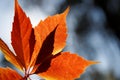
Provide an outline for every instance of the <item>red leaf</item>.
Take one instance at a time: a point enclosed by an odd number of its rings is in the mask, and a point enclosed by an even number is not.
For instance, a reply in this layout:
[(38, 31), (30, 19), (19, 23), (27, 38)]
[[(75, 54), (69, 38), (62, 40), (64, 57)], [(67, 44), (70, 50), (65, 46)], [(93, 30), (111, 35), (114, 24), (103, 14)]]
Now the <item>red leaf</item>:
[[(23, 66), (27, 69), (29, 65), (30, 59), (34, 48), (34, 39), (35, 38), (31, 39), (32, 38), (31, 36), (35, 37), (34, 36), (34, 33), (32, 31), (32, 27), (31, 23), (29, 19), (25, 14), (19, 5), (17, 1), (18, 0), (15, 0), (15, 15), (14, 19), (12, 33), (11, 32), (12, 37), (11, 35), (12, 39), (12, 45), (16, 53), (17, 57), (20, 61)], [(31, 45), (32, 43), (33, 45)]]

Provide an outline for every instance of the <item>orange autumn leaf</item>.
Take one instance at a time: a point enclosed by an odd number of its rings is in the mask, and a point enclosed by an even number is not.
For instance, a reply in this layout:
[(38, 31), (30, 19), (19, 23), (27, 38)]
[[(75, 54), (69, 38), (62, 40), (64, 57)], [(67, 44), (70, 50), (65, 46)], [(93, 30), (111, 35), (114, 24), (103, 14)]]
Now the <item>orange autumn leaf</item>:
[[(79, 78), (82, 73), (84, 73), (85, 69), (89, 66), (98, 63), (96, 62), (91, 61), (87, 60), (86, 60), (82, 57), (81, 57), (76, 54), (72, 54), (69, 52), (63, 52), (53, 57), (51, 61), (50, 66), (46, 72), (43, 72), (39, 73), (38, 71), (38, 75), (42, 76), (42, 77), (46, 79), (44, 80), (74, 80), (75, 78)], [(44, 65), (43, 69), (44, 68), (48, 65), (44, 64), (42, 64)]]
[(66, 24), (66, 17), (69, 10), (69, 8), (67, 8), (65, 12), (61, 14), (57, 15), (59, 14), (53, 16), (49, 16), (48, 18), (43, 21), (42, 21), (36, 26), (34, 30), (35, 30), (35, 34), (37, 46), (38, 48), (38, 45), (40, 50), (38, 55), (38, 53), (33, 53), (33, 57), (32, 55), (33, 58), (31, 59), (31, 63), (36, 60), (35, 65), (38, 65), (39, 67), (39, 63), (40, 64), (52, 55), (54, 55), (58, 53), (65, 47), (67, 34), (66, 31), (67, 33)]
[(9, 68), (0, 68), (0, 80), (23, 80), (21, 75), (19, 74), (15, 71)]
[[(66, 17), (69, 11), (69, 8), (66, 9), (62, 14), (58, 14), (53, 16), (50, 16), (43, 21), (39, 21), (41, 22), (33, 29), (29, 18), (26, 15), (18, 3), (18, 2), (19, 1), (15, 0), (15, 13), (12, 31), (11, 33), (11, 37), (12, 45), (15, 51), (15, 53), (12, 52), (0, 37), (0, 49), (3, 53), (6, 59), (14, 65), (19, 69), (21, 69), (25, 74), (22, 78), (18, 73), (13, 70), (9, 68), (0, 68), (0, 80), (11, 80), (12, 78), (9, 77), (15, 76), (15, 80), (27, 80), (31, 74), (36, 74), (40, 76), (45, 79), (50, 80), (72, 80), (80, 77), (80, 76), (85, 70), (88, 66), (98, 63), (96, 62), (87, 60), (75, 54), (73, 54), (69, 52), (61, 52), (64, 47), (65, 47), (67, 34), (66, 21)], [(10, 78), (10, 79), (4, 78), (2, 76)], [(18, 76), (18, 79), (16, 79), (16, 76)]]
[(19, 61), (18, 59), (17, 61), (17, 55), (16, 57), (13, 53), (2, 40), (0, 37), (0, 49), (3, 53), (6, 59), (19, 69), (21, 70), (23, 67)]

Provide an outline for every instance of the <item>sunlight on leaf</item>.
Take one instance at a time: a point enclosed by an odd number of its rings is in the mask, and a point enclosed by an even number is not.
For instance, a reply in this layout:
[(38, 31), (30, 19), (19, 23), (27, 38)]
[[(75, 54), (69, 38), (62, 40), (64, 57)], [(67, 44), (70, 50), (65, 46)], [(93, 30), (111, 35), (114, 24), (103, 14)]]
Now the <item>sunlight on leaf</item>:
[(66, 52), (61, 52), (65, 46), (66, 45), (67, 31), (66, 18), (70, 8), (69, 7), (62, 13), (47, 17), (44, 21), (40, 21), (38, 25), (34, 28), (32, 28), (32, 25), (30, 21), (29, 17), (27, 17), (25, 13), (20, 6), (18, 2), (18, 0), (15, 0), (15, 13), (12, 30), (11, 35), (11, 44), (15, 51), (15, 53), (13, 53), (2, 39), (0, 37), (0, 49), (3, 53), (6, 59), (19, 69), (22, 71), (23, 71), (24, 75), (23, 77), (15, 71), (9, 68), (0, 68), (0, 80), (28, 80), (32, 74), (35, 74), (47, 80), (73, 80), (80, 77), (80, 75), (84, 73), (87, 67), (94, 64), (97, 64), (98, 62), (91, 61), (87, 60), (80, 56), (74, 53)]
[(9, 68), (0, 68), (0, 80), (23, 80), (21, 75), (19, 74), (15, 71)]
[(47, 80), (72, 80), (76, 78), (79, 78), (82, 73), (84, 73), (85, 69), (89, 66), (98, 63), (96, 62), (91, 61), (87, 60), (86, 60), (82, 57), (81, 57), (76, 54), (72, 54), (68, 52), (64, 52), (62, 53), (61, 53), (58, 55), (52, 58), (50, 65), (50, 67), (44, 72), (38, 73), (38, 75), (39, 75), (46, 79)]

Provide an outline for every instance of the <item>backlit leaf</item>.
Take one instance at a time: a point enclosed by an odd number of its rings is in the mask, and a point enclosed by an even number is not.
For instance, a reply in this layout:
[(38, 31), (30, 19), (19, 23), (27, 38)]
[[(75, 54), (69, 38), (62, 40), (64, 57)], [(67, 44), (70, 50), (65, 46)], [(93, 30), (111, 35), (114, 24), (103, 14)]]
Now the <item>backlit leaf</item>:
[[(33, 53), (33, 57), (31, 62), (33, 63), (33, 61), (36, 61), (36, 65), (39, 64), (43, 63), (41, 62), (43, 61), (52, 55), (54, 55), (58, 53), (65, 47), (67, 34), (66, 31), (67, 33), (66, 24), (66, 17), (68, 13), (69, 9), (68, 7), (62, 14), (58, 14), (53, 16), (50, 16), (43, 21), (42, 21), (36, 26), (34, 30), (35, 30), (35, 35), (36, 39), (37, 47), (39, 47), (39, 52), (37, 53)], [(35, 60), (36, 59), (38, 60)]]
[(12, 52), (0, 37), (0, 49), (3, 53), (5, 56), (5, 58), (19, 69), (23, 70), (24, 74), (25, 74), (24, 77), (20, 76), (18, 73), (13, 70), (12, 70), (9, 68), (0, 68), (0, 80), (28, 80), (30, 75), (32, 74), (36, 74), (42, 77), (47, 80), (73, 80), (80, 77), (81, 74), (84, 73), (85, 69), (89, 66), (98, 63), (96, 62), (87, 60), (76, 54), (73, 54), (69, 52), (61, 52), (64, 47), (65, 47), (66, 43), (67, 34), (66, 21), (66, 17), (69, 11), (69, 8), (66, 9), (63, 13), (52, 16), (50, 16), (43, 21), (39, 21), (41, 22), (33, 29), (31, 23), (29, 19), (26, 15), (22, 9), (19, 5), (17, 0), (15, 0), (15, 13), (12, 31), (11, 33), (11, 37), (12, 45), (15, 51), (14, 55)]
[[(14, 18), (13, 27), (11, 35), (12, 45), (16, 53), (16, 54), (18, 57), (20, 61), (25, 68), (29, 68), (28, 67), (32, 53), (34, 49), (34, 32), (33, 32), (31, 23), (29, 19), (23, 11), (19, 5), (17, 1), (18, 0), (15, 0), (15, 14)], [(31, 39), (31, 36), (33, 36), (33, 39)]]
[(15, 71), (9, 68), (0, 68), (0, 80), (23, 80), (21, 75), (20, 75)]
[[(84, 57), (79, 56), (76, 54), (71, 54), (69, 52), (65, 52), (58, 54), (55, 58), (54, 56), (52, 60), (51, 58), (51, 63), (49, 60), (47, 64), (50, 63), (50, 64), (49, 68), (45, 71), (37, 74), (41, 76), (47, 80), (74, 80), (75, 78), (79, 78), (80, 76), (85, 70), (88, 66), (98, 63), (96, 62), (90, 61), (83, 58)], [(44, 65), (43, 69), (44, 68), (49, 65)]]
[(10, 62), (19, 69), (23, 70), (22, 69), (23, 67), (19, 61), (20, 60), (16, 60), (18, 59), (12, 52), (8, 47), (2, 40), (0, 37), (0, 49), (3, 53), (7, 61), (8, 60)]

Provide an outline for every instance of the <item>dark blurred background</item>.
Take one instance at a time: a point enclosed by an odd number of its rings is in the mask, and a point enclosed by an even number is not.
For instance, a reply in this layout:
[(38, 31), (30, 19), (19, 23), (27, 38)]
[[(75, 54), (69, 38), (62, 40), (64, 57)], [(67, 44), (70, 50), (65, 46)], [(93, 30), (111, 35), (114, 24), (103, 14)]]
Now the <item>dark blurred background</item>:
[[(92, 60), (96, 60), (101, 62), (102, 63), (89, 67), (85, 73), (85, 74), (82, 75), (80, 79), (76, 79), (79, 80), (120, 80), (120, 0), (19, 0), (20, 4), (27, 14), (31, 19), (34, 26), (38, 23), (40, 19), (44, 19), (49, 15), (54, 15), (54, 14), (63, 12), (69, 5), (70, 7), (70, 11), (67, 17), (68, 34), (67, 43), (66, 47), (65, 47), (64, 51), (70, 51), (74, 53), (77, 53), (87, 59)], [(6, 65), (6, 63), (3, 64), (4, 59), (0, 58), (1, 63), (4, 65)], [(13, 2), (11, 3), (7, 3), (6, 1), (6, 4), (11, 4), (13, 10)], [(2, 9), (4, 8), (0, 8), (3, 13)], [(8, 38), (3, 39), (6, 40), (6, 39)], [(2, 28), (1, 26), (0, 29)]]

